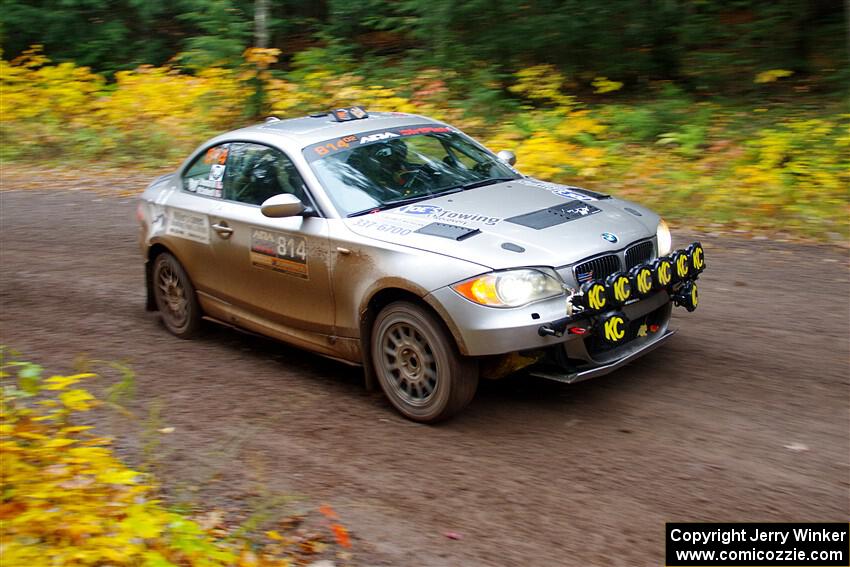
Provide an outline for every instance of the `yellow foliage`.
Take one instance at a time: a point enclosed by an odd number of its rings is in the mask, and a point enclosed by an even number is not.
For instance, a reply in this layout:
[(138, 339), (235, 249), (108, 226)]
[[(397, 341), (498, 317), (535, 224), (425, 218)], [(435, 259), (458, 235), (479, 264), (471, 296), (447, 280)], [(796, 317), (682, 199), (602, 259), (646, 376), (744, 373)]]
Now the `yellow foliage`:
[[(719, 115), (717, 123), (673, 125), (655, 141), (623, 142), (619, 120), (638, 130), (645, 129), (649, 114), (640, 108), (618, 113), (580, 108), (573, 96), (564, 93), (566, 78), (554, 66), (538, 65), (519, 70), (508, 89), (526, 104), (520, 113), (492, 115), (489, 109), (466, 109), (447, 83), (459, 77), (440, 69), (425, 69), (406, 83), (375, 84), (356, 73), (305, 65), (286, 75), (270, 69), (281, 53), (274, 49), (247, 49), (242, 67), (232, 70), (209, 68), (190, 75), (173, 68), (145, 66), (117, 73), (112, 85), (86, 68), (67, 63), (51, 66), (37, 45), (12, 62), (0, 60), (0, 133), (11, 142), (2, 146), (3, 155), (27, 157), (53, 155), (157, 162), (182, 157), (209, 136), (239, 126), (249, 112), (268, 112), (285, 118), (357, 103), (368, 109), (415, 113), (446, 121), (477, 137), (493, 149), (514, 149), (522, 172), (559, 182), (599, 182), (599, 188), (641, 201), (676, 219), (775, 228), (823, 236), (828, 233), (847, 235), (850, 140), (850, 115), (790, 120), (742, 138), (724, 123), (732, 114)], [(768, 84), (792, 73), (778, 68), (758, 74), (755, 82)], [(592, 83), (598, 93), (615, 91), (623, 85), (599, 76)]]
[(574, 97), (563, 94), (561, 90), (566, 80), (564, 76), (554, 67), (550, 65), (538, 65), (525, 68), (516, 73), (517, 82), (508, 89), (512, 92), (537, 104), (552, 105), (563, 110), (569, 109), (574, 103)]
[(591, 84), (595, 87), (594, 93), (601, 94), (617, 91), (623, 87), (623, 83), (621, 82), (609, 80), (605, 77), (596, 77)]
[(762, 84), (774, 82), (781, 78), (788, 77), (794, 74), (792, 70), (775, 69), (758, 73), (753, 81), (758, 84)]
[[(156, 498), (151, 476), (130, 469), (116, 458), (108, 447), (109, 440), (92, 436), (89, 426), (69, 425), (75, 413), (89, 409), (98, 401), (86, 390), (65, 388), (93, 375), (54, 376), (42, 381), (39, 376), (41, 368), (33, 364), (6, 360), (4, 351), (0, 348), (0, 411), (0, 444), (3, 474), (0, 489), (0, 551), (3, 567), (29, 567), (41, 565), (91, 566), (220, 567), (245, 563), (246, 553), (252, 558), (250, 564), (262, 567), (290, 565), (289, 558), (283, 555), (283, 536), (275, 532), (268, 532), (276, 546), (254, 546), (243, 538), (222, 538), (212, 535), (198, 524), (164, 508)], [(44, 398), (56, 394), (63, 403), (43, 404)]]

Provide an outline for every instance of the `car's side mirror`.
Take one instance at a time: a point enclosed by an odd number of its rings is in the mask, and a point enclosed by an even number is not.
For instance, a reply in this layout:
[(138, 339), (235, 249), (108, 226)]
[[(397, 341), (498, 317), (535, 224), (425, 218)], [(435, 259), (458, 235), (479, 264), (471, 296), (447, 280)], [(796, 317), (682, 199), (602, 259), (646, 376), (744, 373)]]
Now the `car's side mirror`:
[(271, 197), (262, 203), (261, 208), (262, 215), (272, 218), (282, 218), (302, 215), (306, 209), (303, 203), (295, 195), (287, 193), (283, 193)]
[(517, 159), (515, 153), (509, 150), (502, 150), (497, 153), (498, 159), (507, 164), (512, 166), (516, 164)]

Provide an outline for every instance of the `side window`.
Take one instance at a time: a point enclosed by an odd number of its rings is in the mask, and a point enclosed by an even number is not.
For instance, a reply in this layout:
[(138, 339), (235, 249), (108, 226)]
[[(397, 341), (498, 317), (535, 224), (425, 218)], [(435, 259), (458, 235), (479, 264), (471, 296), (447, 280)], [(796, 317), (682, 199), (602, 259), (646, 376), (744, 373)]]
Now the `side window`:
[(304, 182), (291, 160), (280, 151), (264, 145), (249, 143), (232, 143), (230, 146), (226, 171), (224, 175), (224, 199), (260, 206), (267, 198), (283, 193), (289, 193), (298, 197), (305, 205), (309, 205)]
[(230, 144), (223, 144), (210, 148), (199, 156), (187, 169), (183, 177), (183, 190), (201, 195), (219, 198), (222, 197), (223, 183)]

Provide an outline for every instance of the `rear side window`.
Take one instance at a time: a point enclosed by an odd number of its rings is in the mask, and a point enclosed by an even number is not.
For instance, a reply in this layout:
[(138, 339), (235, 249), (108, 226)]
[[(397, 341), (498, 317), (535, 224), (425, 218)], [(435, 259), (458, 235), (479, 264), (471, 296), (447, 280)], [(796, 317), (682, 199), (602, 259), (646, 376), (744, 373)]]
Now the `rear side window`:
[(306, 205), (310, 203), (303, 180), (291, 160), (279, 150), (259, 144), (249, 143), (231, 143), (228, 153), (227, 167), (224, 177), (224, 198), (252, 205), (261, 205), (267, 198), (284, 193), (294, 194)]
[(221, 198), (223, 191), (223, 184), (230, 144), (223, 144), (209, 148), (206, 152), (198, 156), (185, 172), (183, 178), (183, 190), (201, 195), (212, 197)]

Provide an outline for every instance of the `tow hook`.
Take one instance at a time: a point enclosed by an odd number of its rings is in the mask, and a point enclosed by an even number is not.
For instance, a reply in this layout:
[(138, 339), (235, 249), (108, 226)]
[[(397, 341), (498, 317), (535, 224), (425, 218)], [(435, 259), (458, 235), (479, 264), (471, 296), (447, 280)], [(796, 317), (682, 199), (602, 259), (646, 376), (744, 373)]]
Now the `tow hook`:
[(578, 326), (573, 326), (567, 329), (567, 322), (554, 322), (556, 323), (541, 326), (538, 330), (538, 334), (543, 337), (550, 336), (558, 338), (564, 336), (565, 332), (576, 335), (583, 335), (589, 332), (591, 328)]
[(538, 328), (538, 334), (543, 337), (547, 336), (558, 337), (562, 337), (564, 333), (563, 334), (563, 330), (557, 330), (549, 325), (544, 325)]

